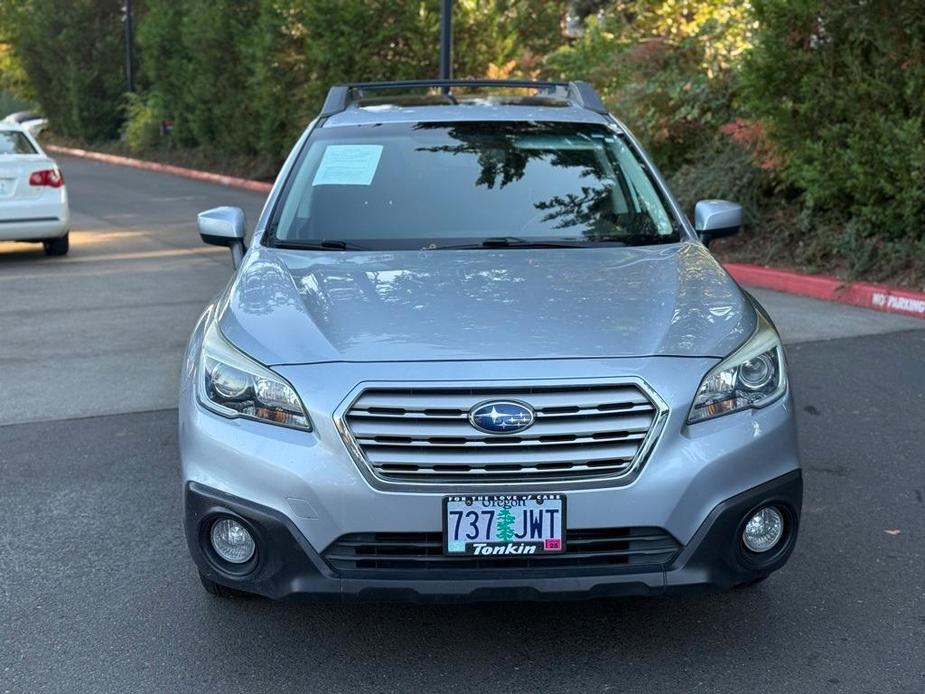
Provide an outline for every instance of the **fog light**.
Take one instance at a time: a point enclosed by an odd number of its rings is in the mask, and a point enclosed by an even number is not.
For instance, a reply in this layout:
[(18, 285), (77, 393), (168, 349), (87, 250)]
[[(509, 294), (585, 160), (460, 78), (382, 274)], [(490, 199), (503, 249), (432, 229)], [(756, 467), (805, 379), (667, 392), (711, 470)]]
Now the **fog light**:
[(247, 562), (255, 553), (255, 543), (249, 532), (238, 522), (229, 518), (224, 518), (214, 522), (210, 532), (212, 546), (219, 557), (231, 563), (240, 564)]
[(766, 552), (776, 546), (783, 536), (784, 524), (782, 515), (778, 509), (769, 506), (761, 509), (752, 516), (746, 525), (742, 535), (743, 542), (750, 551), (758, 553)]

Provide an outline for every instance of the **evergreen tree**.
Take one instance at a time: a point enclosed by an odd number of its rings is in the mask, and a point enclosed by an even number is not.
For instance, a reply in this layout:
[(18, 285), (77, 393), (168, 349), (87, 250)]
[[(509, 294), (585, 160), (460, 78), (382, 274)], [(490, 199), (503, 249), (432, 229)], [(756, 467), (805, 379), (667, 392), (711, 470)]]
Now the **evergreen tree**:
[(515, 531), (514, 526), (516, 518), (509, 508), (503, 508), (498, 514), (496, 526), (496, 534), (499, 539), (503, 541), (508, 542), (513, 539)]

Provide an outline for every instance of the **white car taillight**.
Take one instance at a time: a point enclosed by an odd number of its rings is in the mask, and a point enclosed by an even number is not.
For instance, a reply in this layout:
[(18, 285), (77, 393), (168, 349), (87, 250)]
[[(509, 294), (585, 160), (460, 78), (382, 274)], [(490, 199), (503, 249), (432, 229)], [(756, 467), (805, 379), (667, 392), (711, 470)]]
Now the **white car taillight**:
[(33, 172), (30, 176), (29, 181), (30, 186), (60, 188), (64, 183), (63, 176), (59, 170), (55, 169), (47, 169)]

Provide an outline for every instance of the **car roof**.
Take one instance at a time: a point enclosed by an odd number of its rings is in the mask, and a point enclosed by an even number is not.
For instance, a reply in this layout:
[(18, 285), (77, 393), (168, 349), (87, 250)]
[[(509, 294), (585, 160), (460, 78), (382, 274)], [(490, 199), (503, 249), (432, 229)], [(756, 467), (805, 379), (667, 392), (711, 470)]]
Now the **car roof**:
[(331, 87), (321, 113), (324, 128), (378, 123), (488, 121), (534, 121), (607, 124), (612, 123), (609, 113), (596, 91), (587, 82), (542, 82), (522, 80), (412, 80), (396, 82), (344, 84)]
[(323, 127), (351, 126), (378, 123), (483, 121), (527, 121), (589, 123), (606, 124), (610, 122), (604, 115), (569, 104), (559, 106), (527, 105), (495, 102), (489, 99), (455, 104), (438, 105), (434, 104), (413, 105), (378, 104), (374, 105), (352, 104), (342, 111), (328, 117)]
[(40, 114), (34, 111), (19, 111), (21, 112), (10, 113), (4, 120), (7, 122), (21, 123), (32, 120), (39, 120), (44, 118)]

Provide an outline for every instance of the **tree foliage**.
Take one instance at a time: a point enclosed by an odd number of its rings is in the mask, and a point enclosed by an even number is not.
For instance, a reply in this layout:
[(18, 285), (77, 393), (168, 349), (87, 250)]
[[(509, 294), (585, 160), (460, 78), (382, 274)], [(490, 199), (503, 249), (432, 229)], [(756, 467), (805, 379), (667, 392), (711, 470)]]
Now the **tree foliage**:
[(745, 65), (744, 80), (752, 113), (766, 121), (784, 162), (782, 174), (813, 207), (839, 211), (882, 239), (916, 238), (925, 241), (925, 9), (920, 0), (755, 0), (756, 16), (762, 29)]
[(4, 99), (10, 103), (23, 105), (34, 98), (34, 93), (26, 73), (10, 41), (10, 37), (0, 34), (0, 91), (5, 95)]
[(122, 24), (119, 4), (81, 0), (5, 0), (0, 7), (0, 30), (15, 53), (16, 64), (28, 77), (28, 93), (34, 96), (62, 134), (90, 141), (111, 138), (117, 135), (122, 118), (121, 101), (124, 88)]
[(672, 170), (685, 163), (693, 151), (715, 136), (720, 126), (734, 118), (739, 61), (748, 47), (752, 28), (749, 3), (726, 0), (622, 0), (585, 6), (585, 12), (595, 11), (585, 20), (586, 30), (577, 41), (562, 46), (547, 57), (547, 70), (551, 75), (562, 78), (584, 78), (597, 86), (608, 104), (650, 147), (656, 159), (665, 169)]
[[(411, 79), (437, 75), (440, 0), (184, 0), (148, 0), (148, 10), (142, 20), (139, 35), (140, 60), (151, 106), (174, 123), (174, 141), (181, 146), (211, 146), (227, 152), (282, 155), (319, 108), (330, 85), (341, 82)], [(456, 0), (455, 73), (459, 76), (479, 77), (530, 52), (540, 54), (556, 45), (563, 0), (541, 3), (539, 8), (523, 0)]]

